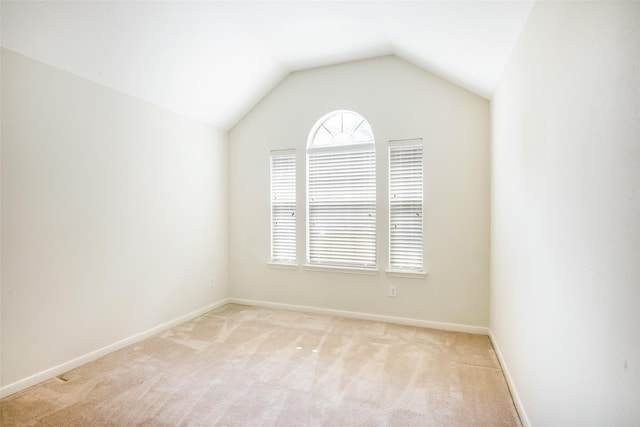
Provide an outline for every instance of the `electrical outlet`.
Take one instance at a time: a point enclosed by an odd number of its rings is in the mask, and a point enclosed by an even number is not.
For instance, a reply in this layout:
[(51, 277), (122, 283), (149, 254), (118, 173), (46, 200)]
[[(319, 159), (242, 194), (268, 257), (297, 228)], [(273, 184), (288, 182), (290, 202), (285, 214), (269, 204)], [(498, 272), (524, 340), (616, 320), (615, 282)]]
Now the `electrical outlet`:
[(211, 277), (209, 279), (209, 286), (210, 288), (214, 288), (214, 279), (215, 278)]
[(389, 297), (396, 297), (397, 295), (397, 289), (396, 285), (390, 285), (389, 288)]

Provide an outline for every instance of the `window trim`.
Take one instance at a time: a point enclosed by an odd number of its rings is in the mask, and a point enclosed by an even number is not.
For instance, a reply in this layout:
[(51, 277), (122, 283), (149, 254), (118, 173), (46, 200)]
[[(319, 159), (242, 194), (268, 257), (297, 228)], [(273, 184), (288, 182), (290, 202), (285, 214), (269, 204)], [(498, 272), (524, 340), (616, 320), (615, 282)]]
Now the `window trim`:
[[(297, 212), (298, 208), (297, 199), (297, 161), (295, 149), (279, 149), (270, 151), (270, 182), (269, 180), (270, 189), (270, 256), (268, 264), (282, 268), (295, 267), (296, 269), (298, 264), (297, 247)], [(294, 259), (282, 258), (274, 258), (274, 172), (273, 168), (274, 164), (274, 159), (278, 157), (290, 157), (293, 161), (293, 205), (294, 219), (293, 234), (294, 248), (293, 253)]]
[(336, 273), (357, 274), (374, 276), (379, 275), (379, 270), (376, 268), (364, 268), (347, 266), (343, 266), (320, 264), (310, 264), (306, 263), (302, 266), (304, 270), (309, 271)]
[[(409, 277), (422, 278), (426, 277), (425, 267), (424, 244), (425, 243), (424, 236), (424, 143), (423, 138), (410, 138), (410, 139), (388, 140), (388, 193), (387, 198), (388, 206), (388, 269), (386, 271), (387, 275), (394, 277)], [(392, 149), (395, 147), (403, 147), (406, 146), (420, 146), (421, 152), (420, 162), (421, 188), (421, 196), (420, 219), (421, 233), (420, 252), (421, 258), (420, 267), (416, 268), (399, 268), (392, 265), (392, 259), (394, 256), (392, 242), (392, 228), (393, 224), (392, 215)]]
[(389, 269), (385, 270), (385, 274), (390, 277), (405, 278), (423, 279), (427, 277), (427, 272), (423, 266), (423, 271), (399, 270), (393, 270)]
[[(333, 271), (342, 272), (364, 272), (364, 274), (378, 274), (378, 208), (377, 185), (377, 160), (375, 139), (369, 123), (364, 117), (355, 112), (347, 110), (336, 110), (320, 118), (311, 129), (307, 140), (305, 177), (306, 191), (305, 199), (306, 205), (306, 221), (305, 225), (306, 239), (306, 248), (304, 269), (309, 270)], [(312, 188), (312, 170), (311, 165), (314, 155), (339, 155), (345, 153), (367, 153), (372, 155), (371, 164), (372, 169), (362, 169), (372, 172), (373, 185), (371, 194), (373, 194), (372, 207), (373, 225), (373, 255), (371, 259), (372, 263), (366, 266), (366, 261), (361, 264), (355, 262), (342, 264), (329, 262), (312, 262), (313, 244), (321, 248), (323, 244), (318, 241), (313, 242), (312, 233)], [(363, 121), (353, 128), (357, 130), (364, 122), (371, 132), (371, 141), (352, 141), (348, 143), (339, 142), (335, 145), (326, 145), (314, 146), (318, 130), (328, 121), (337, 115), (346, 113), (355, 115)], [(362, 244), (362, 248), (367, 247), (365, 238)], [(314, 171), (316, 175), (323, 170)], [(357, 243), (352, 246), (357, 248)], [(335, 133), (337, 135), (343, 131)], [(353, 257), (350, 261), (354, 261)]]
[(267, 262), (267, 265), (272, 268), (290, 270), (297, 270), (300, 266), (296, 263), (292, 263), (280, 262), (271, 261)]

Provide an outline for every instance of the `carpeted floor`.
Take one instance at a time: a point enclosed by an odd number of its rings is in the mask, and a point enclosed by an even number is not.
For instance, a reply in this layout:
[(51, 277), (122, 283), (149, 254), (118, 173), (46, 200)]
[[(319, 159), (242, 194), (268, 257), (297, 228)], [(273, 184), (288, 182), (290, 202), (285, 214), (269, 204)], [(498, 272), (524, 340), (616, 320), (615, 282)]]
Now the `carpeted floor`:
[(229, 304), (186, 323), (0, 401), (0, 425), (4, 427), (30, 425), (65, 426), (174, 426), (181, 425), (206, 426), (521, 426), (493, 349), (487, 336), (459, 333), (303, 313)]

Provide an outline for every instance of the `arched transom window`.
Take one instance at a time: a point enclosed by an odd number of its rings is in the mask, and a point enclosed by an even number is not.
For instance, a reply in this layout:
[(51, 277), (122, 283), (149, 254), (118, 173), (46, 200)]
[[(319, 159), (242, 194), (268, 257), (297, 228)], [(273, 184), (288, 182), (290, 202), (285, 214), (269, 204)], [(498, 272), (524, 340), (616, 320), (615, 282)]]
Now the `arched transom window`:
[(352, 144), (368, 143), (373, 144), (374, 140), (373, 133), (369, 124), (364, 118), (355, 112), (347, 111), (337, 111), (324, 117), (314, 126), (309, 143), (309, 148), (313, 148), (334, 146), (340, 146)]

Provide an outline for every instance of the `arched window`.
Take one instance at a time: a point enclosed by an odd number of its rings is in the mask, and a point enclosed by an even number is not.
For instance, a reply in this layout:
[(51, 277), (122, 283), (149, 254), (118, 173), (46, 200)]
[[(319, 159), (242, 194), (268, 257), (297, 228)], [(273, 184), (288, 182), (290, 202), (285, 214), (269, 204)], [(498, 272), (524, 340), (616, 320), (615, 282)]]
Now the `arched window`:
[(376, 175), (375, 142), (371, 126), (363, 117), (354, 112), (341, 110), (330, 113), (319, 120), (310, 132), (307, 147), (307, 262), (312, 265), (365, 268), (376, 268)]

